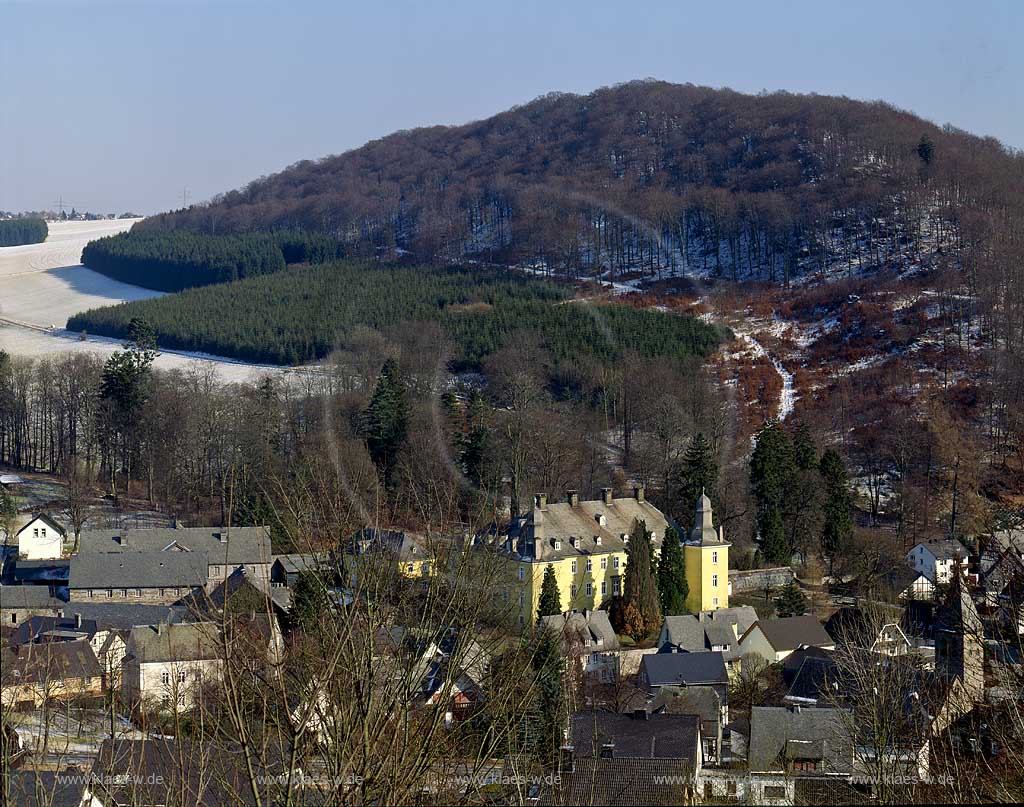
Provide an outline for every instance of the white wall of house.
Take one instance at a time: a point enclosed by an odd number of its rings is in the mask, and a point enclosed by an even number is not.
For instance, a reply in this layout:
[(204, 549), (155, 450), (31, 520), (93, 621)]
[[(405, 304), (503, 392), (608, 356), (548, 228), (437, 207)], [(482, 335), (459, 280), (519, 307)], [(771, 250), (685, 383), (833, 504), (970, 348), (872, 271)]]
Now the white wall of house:
[(791, 654), (793, 650), (778, 651), (768, 642), (759, 625), (755, 624), (747, 633), (739, 645), (741, 658), (752, 654), (761, 658), (771, 664), (782, 661)]
[(123, 694), (130, 704), (154, 707), (166, 707), (175, 706), (178, 711), (189, 711), (196, 703), (197, 696), (204, 682), (219, 679), (222, 660), (212, 659), (181, 661), (158, 661), (141, 663), (131, 655), (125, 659), (123, 671)]
[(38, 560), (57, 559), (62, 557), (64, 535), (42, 519), (35, 517), (17, 532), (17, 539), (20, 557), (31, 560)]
[(969, 568), (965, 549), (963, 555), (958, 558), (938, 559), (927, 544), (919, 543), (908, 552), (906, 559), (908, 564), (934, 584), (947, 584), (951, 581), (954, 567), (958, 565), (965, 571)]

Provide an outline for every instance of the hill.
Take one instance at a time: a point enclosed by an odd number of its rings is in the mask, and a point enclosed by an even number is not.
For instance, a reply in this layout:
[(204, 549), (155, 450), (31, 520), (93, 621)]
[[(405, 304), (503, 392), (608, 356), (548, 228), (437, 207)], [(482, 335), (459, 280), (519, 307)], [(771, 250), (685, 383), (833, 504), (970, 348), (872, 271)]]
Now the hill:
[(370, 255), (394, 248), (415, 253), (420, 260), (474, 258), (539, 266), (566, 275), (603, 271), (610, 278), (663, 277), (678, 273), (782, 281), (806, 275), (852, 274), (890, 265), (929, 262), (986, 232), (996, 211), (1012, 208), (1019, 217), (1024, 160), (993, 141), (935, 125), (883, 103), (784, 93), (753, 95), (645, 80), (603, 89), (585, 96), (553, 94), (476, 123), (399, 132), (338, 156), (305, 161), (199, 206), (147, 219), (144, 228), (181, 228), (220, 233), (289, 227), (329, 234)]

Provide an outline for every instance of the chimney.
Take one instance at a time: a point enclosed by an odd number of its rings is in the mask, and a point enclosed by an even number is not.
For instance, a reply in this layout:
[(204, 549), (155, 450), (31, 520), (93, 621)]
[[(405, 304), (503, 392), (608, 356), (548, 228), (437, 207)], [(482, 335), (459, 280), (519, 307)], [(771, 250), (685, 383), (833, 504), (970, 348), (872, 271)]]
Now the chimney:
[(541, 558), (543, 539), (536, 536), (533, 541), (533, 555), (534, 559), (538, 560)]
[(159, 635), (163, 635), (165, 631), (165, 625), (163, 622), (159, 622), (156, 626), (156, 633)]
[(74, 627), (79, 630), (82, 626), (82, 617), (80, 613), (76, 613), (74, 616)]
[(228, 543), (228, 532), (219, 532), (217, 535), (220, 543)]
[(535, 508), (543, 510), (547, 508), (547, 493), (539, 493), (535, 495)]
[(606, 488), (602, 488), (602, 500), (605, 505), (612, 505), (613, 501), (613, 489), (609, 487), (604, 487)]
[(578, 491), (571, 489), (567, 491), (567, 499), (570, 507), (577, 507), (579, 504), (579, 496)]
[(125, 532), (122, 532), (116, 536), (116, 541), (118, 545), (123, 547), (127, 545), (127, 536)]
[(645, 489), (643, 485), (633, 487), (633, 491), (634, 497), (637, 501), (641, 503), (645, 501)]
[(183, 524), (179, 519), (175, 518), (173, 522), (173, 525), (174, 529), (181, 529), (185, 526)]

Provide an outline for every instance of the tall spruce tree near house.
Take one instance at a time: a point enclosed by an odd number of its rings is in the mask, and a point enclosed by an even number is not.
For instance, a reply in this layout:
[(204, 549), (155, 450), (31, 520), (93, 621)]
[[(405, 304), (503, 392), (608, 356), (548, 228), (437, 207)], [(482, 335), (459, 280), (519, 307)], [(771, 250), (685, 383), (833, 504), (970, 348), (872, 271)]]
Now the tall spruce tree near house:
[(557, 631), (539, 625), (532, 638), (531, 663), (534, 673), (534, 690), (536, 694), (530, 712), (529, 719), (525, 721), (529, 739), (528, 745), (540, 762), (545, 765), (553, 765), (557, 760), (563, 737), (562, 728), (567, 716), (563, 715), (565, 704), (563, 688), (563, 676), (566, 669), (561, 637)]
[(851, 499), (846, 469), (842, 458), (836, 450), (830, 448), (823, 453), (820, 464), (820, 470), (823, 481), (825, 498), (821, 542), (822, 551), (830, 560), (845, 547), (852, 533)]
[(141, 411), (149, 396), (150, 388), (151, 366), (158, 354), (155, 333), (145, 321), (135, 317), (129, 324), (129, 338), (121, 350), (116, 351), (106, 360), (99, 391), (99, 431), (109, 475), (111, 495), (117, 496), (116, 475), (119, 468), (124, 470), (126, 479), (131, 479), (131, 463), (136, 446)]
[(783, 515), (788, 545), (806, 558), (817, 541), (821, 528), (822, 489), (817, 450), (809, 430), (805, 424), (801, 424), (792, 437), (793, 455), (793, 467), (785, 500)]
[(684, 528), (692, 528), (693, 506), (703, 491), (712, 501), (714, 505), (716, 501), (715, 489), (718, 479), (718, 465), (710, 443), (702, 432), (698, 432), (690, 442), (678, 470), (677, 485), (677, 500), (682, 504), (681, 523)]
[(686, 613), (685, 601), (690, 591), (685, 576), (685, 562), (683, 550), (676, 530), (670, 526), (666, 530), (658, 566), (658, 591), (662, 615), (677, 615)]
[(774, 602), (777, 616), (782, 617), (800, 616), (807, 612), (807, 599), (795, 582), (790, 582), (782, 588)]
[(661, 613), (653, 561), (653, 550), (651, 535), (643, 521), (636, 520), (626, 550), (627, 558), (624, 585), (624, 598), (627, 606), (632, 605), (637, 609), (643, 622), (645, 635), (649, 635), (659, 628), (661, 623)]
[(781, 512), (779, 508), (771, 506), (759, 520), (760, 528), (761, 551), (760, 558), (763, 563), (769, 566), (776, 565), (789, 565), (791, 554), (786, 538)]
[(756, 503), (757, 511), (756, 525), (764, 562), (772, 563), (788, 562), (792, 549), (787, 538), (784, 520), (793, 490), (793, 481), (796, 471), (793, 447), (789, 437), (779, 424), (773, 422), (765, 426), (758, 434), (750, 462), (751, 489)]
[(399, 453), (406, 439), (408, 423), (408, 408), (406, 387), (397, 362), (394, 358), (388, 358), (384, 363), (368, 407), (363, 413), (360, 425), (360, 433), (365, 438), (370, 456), (381, 472), (386, 485), (390, 484)]
[(538, 606), (537, 615), (538, 620), (543, 617), (561, 614), (561, 600), (555, 570), (553, 564), (548, 564), (544, 572)]

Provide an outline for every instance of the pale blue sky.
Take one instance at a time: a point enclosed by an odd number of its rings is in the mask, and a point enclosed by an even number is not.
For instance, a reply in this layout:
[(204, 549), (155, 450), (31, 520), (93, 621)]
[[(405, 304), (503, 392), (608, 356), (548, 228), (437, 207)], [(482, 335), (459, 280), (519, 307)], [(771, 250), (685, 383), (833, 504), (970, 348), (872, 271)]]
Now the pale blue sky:
[(551, 91), (583, 91), (644, 76), (753, 92), (777, 89), (886, 100), (925, 117), (1024, 147), (1024, 3), (1019, 0), (924, 0), (657, 2), (443, 0), (439, 2), (281, 3), (249, 2), (0, 2), (0, 210), (49, 208), (59, 193), (83, 210), (152, 212), (180, 206), (183, 186), (196, 202), (302, 159), (344, 151), (397, 129), (478, 119)]

